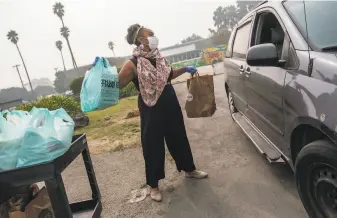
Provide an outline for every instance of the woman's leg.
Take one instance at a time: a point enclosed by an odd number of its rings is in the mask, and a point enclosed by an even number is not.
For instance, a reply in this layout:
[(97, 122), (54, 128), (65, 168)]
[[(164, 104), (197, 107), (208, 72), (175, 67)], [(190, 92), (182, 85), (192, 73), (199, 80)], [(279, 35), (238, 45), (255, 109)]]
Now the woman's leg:
[(147, 107), (140, 97), (139, 102), (139, 106), (141, 122), (141, 139), (145, 164), (146, 178), (147, 184), (153, 188), (158, 188), (158, 180), (165, 178), (164, 166), (165, 160), (164, 132), (162, 123), (162, 117), (158, 107)]
[(174, 90), (172, 86), (170, 98), (165, 115), (165, 140), (168, 148), (170, 152), (176, 163), (177, 168), (180, 172), (181, 170), (185, 171), (185, 177), (190, 178), (202, 179), (208, 177), (208, 174), (202, 171), (196, 170), (194, 163), (189, 141), (187, 137), (182, 111)]
[(183, 116), (178, 100), (174, 91), (173, 86), (172, 88), (165, 112), (165, 124), (164, 128), (165, 134), (165, 140), (169, 151), (174, 160), (175, 160), (178, 171), (192, 172), (196, 169), (194, 164), (193, 157), (190, 146), (187, 136)]

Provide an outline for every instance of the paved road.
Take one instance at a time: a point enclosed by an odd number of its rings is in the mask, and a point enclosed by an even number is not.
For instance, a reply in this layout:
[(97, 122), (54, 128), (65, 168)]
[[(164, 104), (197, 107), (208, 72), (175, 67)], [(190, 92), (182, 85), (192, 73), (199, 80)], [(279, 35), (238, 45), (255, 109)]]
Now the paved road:
[[(223, 83), (223, 75), (214, 77), (218, 110), (213, 117), (200, 119), (185, 119), (186, 125), (194, 156), (197, 167), (210, 173), (210, 178), (202, 181), (190, 180), (185, 179), (182, 174), (177, 173), (173, 162), (168, 157), (166, 163), (166, 179), (160, 184), (164, 194), (164, 201), (160, 204), (153, 202), (149, 199), (139, 203), (131, 204), (127, 202), (131, 191), (141, 187), (144, 182), (144, 172), (142, 155), (140, 148), (125, 150), (125, 151), (92, 156), (103, 199), (104, 211), (103, 218), (123, 217), (152, 218), (164, 217), (171, 218), (287, 218), (306, 218), (307, 216), (299, 199), (291, 170), (286, 166), (272, 166), (258, 153), (252, 144), (230, 117), (225, 99)], [(85, 178), (84, 169), (80, 162), (76, 162), (64, 174), (67, 189), (71, 201), (84, 199), (90, 196)], [(183, 105), (186, 94), (186, 84), (182, 83), (175, 86), (179, 99)]]

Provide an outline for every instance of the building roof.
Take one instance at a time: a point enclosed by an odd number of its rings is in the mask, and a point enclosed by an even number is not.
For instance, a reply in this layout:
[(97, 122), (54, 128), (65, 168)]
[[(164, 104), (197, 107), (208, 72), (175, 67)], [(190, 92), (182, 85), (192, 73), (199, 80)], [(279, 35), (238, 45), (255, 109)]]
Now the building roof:
[(188, 45), (195, 44), (197, 49), (199, 50), (209, 47), (213, 46), (212, 42), (210, 38), (205, 38), (207, 39), (202, 39), (185, 43), (173, 45), (174, 46), (169, 46), (164, 48), (160, 48), (160, 51), (164, 51), (166, 50), (173, 49), (186, 46)]
[(21, 98), (17, 99), (16, 99), (4, 102), (0, 102), (0, 105), (6, 104), (19, 101), (21, 102), (25, 101)]

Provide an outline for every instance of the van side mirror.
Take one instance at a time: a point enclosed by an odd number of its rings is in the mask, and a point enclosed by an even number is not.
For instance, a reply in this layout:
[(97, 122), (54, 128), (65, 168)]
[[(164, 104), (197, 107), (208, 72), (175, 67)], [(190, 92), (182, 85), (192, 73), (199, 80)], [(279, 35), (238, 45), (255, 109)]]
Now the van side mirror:
[(274, 44), (270, 43), (266, 43), (264, 44), (256, 45), (249, 48), (247, 54), (247, 64), (251, 66), (278, 66), (278, 58), (277, 54), (276, 47)]

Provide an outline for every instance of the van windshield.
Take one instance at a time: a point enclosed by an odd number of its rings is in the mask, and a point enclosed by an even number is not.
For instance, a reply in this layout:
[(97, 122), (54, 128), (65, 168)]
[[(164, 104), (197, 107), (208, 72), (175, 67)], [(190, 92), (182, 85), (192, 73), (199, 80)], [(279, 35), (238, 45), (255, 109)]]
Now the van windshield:
[[(337, 1), (305, 1), (305, 3), (302, 1), (284, 1), (284, 6), (292, 19), (303, 34), (306, 39), (308, 35), (309, 42), (310, 44), (320, 50), (327, 51), (333, 50), (337, 51), (337, 27), (336, 23), (337, 17)], [(306, 18), (305, 17), (304, 8), (306, 11)], [(307, 19), (307, 29), (305, 20), (306, 21)]]

